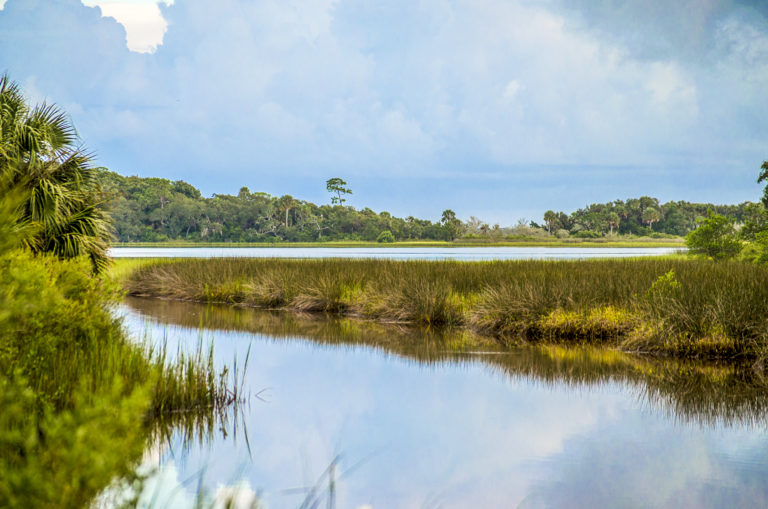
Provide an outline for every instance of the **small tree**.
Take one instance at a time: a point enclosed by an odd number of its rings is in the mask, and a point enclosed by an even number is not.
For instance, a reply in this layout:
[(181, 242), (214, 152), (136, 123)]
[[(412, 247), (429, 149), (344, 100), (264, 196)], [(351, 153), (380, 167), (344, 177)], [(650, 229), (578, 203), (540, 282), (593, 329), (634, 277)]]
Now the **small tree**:
[(326, 181), (326, 185), (327, 191), (336, 195), (331, 197), (331, 203), (341, 205), (347, 200), (341, 197), (344, 194), (352, 194), (352, 191), (347, 187), (347, 182), (339, 178), (332, 178)]
[(378, 235), (377, 240), (378, 243), (393, 243), (395, 240), (394, 236), (391, 231), (387, 230), (384, 230)]
[(457, 218), (455, 213), (452, 209), (447, 209), (442, 212), (441, 222), (444, 232), (445, 240), (452, 241), (459, 236), (462, 228), (462, 224), (461, 220)]
[(689, 233), (685, 238), (686, 245), (691, 253), (705, 256), (717, 260), (723, 260), (732, 258), (738, 255), (742, 249), (742, 243), (738, 240), (732, 219), (716, 214), (709, 210), (697, 229)]

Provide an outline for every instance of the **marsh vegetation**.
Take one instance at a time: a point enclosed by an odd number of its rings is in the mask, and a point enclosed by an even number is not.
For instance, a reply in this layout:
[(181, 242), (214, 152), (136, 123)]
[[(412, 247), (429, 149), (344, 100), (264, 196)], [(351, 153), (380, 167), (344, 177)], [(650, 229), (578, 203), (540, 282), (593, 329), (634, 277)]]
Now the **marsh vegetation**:
[(495, 337), (504, 344), (527, 342), (587, 343), (608, 345), (647, 354), (716, 358), (763, 358), (768, 346), (768, 270), (761, 266), (739, 262), (714, 263), (709, 261), (668, 258), (594, 261), (446, 262), (367, 260), (333, 260), (217, 259), (150, 263), (136, 269), (123, 283), (131, 295), (209, 302), (221, 302), (262, 308), (356, 316), (379, 321), (437, 326), (458, 326)]

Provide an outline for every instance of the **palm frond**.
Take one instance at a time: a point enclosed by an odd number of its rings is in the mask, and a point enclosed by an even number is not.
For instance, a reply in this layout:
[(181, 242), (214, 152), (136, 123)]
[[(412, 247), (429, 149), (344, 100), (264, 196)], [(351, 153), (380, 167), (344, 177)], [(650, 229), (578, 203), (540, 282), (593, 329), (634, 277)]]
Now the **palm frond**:
[(79, 137), (67, 114), (56, 105), (44, 103), (31, 108), (26, 104), (17, 84), (9, 79), (6, 74), (0, 77), (0, 199), (9, 189), (22, 190), (24, 198), (16, 208), (17, 213), (14, 220), (17, 226), (35, 232), (24, 237), (20, 242), (34, 252), (50, 252), (61, 258), (89, 257), (96, 272), (106, 267), (108, 242), (112, 234), (112, 224), (107, 209), (107, 200), (98, 184), (92, 165), (94, 156), (78, 145)]

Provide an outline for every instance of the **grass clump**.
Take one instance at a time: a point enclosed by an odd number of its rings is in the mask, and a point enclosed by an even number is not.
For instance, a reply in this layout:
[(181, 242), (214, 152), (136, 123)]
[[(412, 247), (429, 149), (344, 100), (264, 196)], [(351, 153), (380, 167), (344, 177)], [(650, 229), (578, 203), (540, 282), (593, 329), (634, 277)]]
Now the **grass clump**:
[(736, 261), (722, 263), (669, 257), (627, 260), (450, 262), (322, 259), (310, 260), (264, 259), (230, 259), (184, 260), (140, 267), (125, 279), (125, 287), (132, 295), (214, 302), (231, 302), (258, 307), (359, 316), (378, 320), (419, 324), (463, 326), (497, 337), (504, 342), (529, 341), (569, 341), (609, 343), (622, 348), (645, 353), (711, 357), (763, 357), (768, 350), (768, 268)]

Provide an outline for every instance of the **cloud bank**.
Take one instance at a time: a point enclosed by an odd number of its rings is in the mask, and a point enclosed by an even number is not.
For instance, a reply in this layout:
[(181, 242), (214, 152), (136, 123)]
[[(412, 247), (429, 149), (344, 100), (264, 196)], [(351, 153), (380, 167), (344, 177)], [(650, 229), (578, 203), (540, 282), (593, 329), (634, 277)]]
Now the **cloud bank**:
[[(436, 217), (444, 207), (508, 224), (521, 216), (533, 217), (548, 208), (573, 208), (592, 202), (651, 193), (665, 199), (728, 201), (756, 200), (760, 189), (754, 182), (760, 163), (768, 157), (768, 96), (768, 27), (765, 7), (721, 0), (677, 2), (570, 2), (551, 0), (434, 0), (381, 2), (352, 0), (187, 0), (143, 6), (160, 12), (165, 34), (152, 54), (128, 50), (126, 28), (97, 7), (84, 6), (79, 0), (7, 0), (0, 14), (0, 63), (33, 99), (50, 99), (69, 109), (83, 138), (104, 164), (119, 172), (182, 178), (210, 192), (235, 192), (240, 186), (325, 201), (324, 180), (332, 176), (344, 176), (355, 190), (353, 205)], [(134, 10), (136, 26), (123, 21), (133, 34), (144, 17)]]

